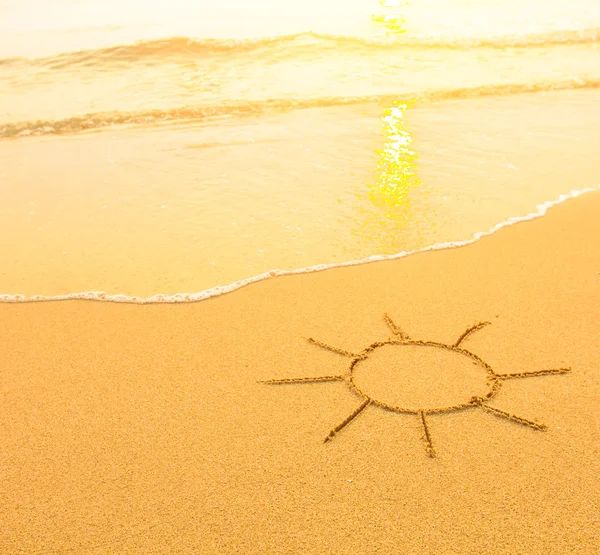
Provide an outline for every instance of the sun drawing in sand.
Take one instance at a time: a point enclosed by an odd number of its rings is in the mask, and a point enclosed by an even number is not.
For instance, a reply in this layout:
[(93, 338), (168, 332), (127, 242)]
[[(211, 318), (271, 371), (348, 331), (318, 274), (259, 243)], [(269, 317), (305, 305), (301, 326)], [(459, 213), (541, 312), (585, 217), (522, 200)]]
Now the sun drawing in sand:
[[(369, 407), (373, 406), (397, 413), (416, 415), (423, 431), (423, 437), (427, 453), (431, 457), (436, 457), (428, 420), (428, 415), (478, 408), (499, 417), (539, 430), (546, 430), (547, 426), (499, 409), (487, 403), (497, 395), (504, 380), (556, 374), (563, 374), (569, 372), (570, 368), (562, 368), (504, 374), (498, 374), (488, 364), (475, 354), (465, 349), (462, 345), (469, 336), (491, 322), (481, 322), (470, 327), (463, 332), (455, 343), (451, 345), (437, 342), (412, 339), (396, 325), (389, 315), (384, 314), (384, 318), (394, 337), (386, 341), (375, 342), (356, 354), (308, 337), (308, 342), (351, 359), (349, 367), (345, 374), (267, 380), (261, 383), (272, 384), (295, 384), (338, 381), (345, 382), (349, 388), (361, 398), (362, 402), (345, 420), (331, 430), (324, 442), (330, 441)], [(369, 385), (360, 374), (361, 365), (378, 350), (389, 349), (391, 347), (412, 348), (441, 350), (441, 353), (453, 353), (467, 358), (463, 362), (474, 364), (481, 372), (485, 372), (485, 390), (476, 395), (469, 394), (456, 402), (444, 403), (440, 406), (400, 406), (393, 402), (389, 402), (373, 384)]]

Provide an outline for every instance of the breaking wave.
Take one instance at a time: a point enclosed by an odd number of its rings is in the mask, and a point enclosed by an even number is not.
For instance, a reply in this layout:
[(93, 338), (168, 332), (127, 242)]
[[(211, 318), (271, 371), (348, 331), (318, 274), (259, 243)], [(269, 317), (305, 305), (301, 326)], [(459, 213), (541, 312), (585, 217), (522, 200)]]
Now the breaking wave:
[(445, 38), (405, 35), (377, 39), (321, 34), (310, 32), (268, 38), (239, 40), (229, 39), (198, 39), (179, 37), (145, 41), (111, 47), (65, 53), (49, 57), (33, 59), (20, 58), (0, 59), (0, 65), (13, 64), (32, 64), (52, 69), (62, 69), (72, 66), (92, 66), (96, 68), (104, 65), (159, 62), (173, 58), (192, 59), (215, 55), (269, 51), (273, 57), (296, 57), (306, 53), (313, 56), (343, 48), (347, 50), (375, 50), (389, 51), (407, 49), (455, 49), (492, 48), (497, 49), (580, 45), (600, 42), (600, 27), (576, 30), (559, 30), (548, 33), (484, 37)]
[(424, 103), (453, 99), (460, 99), (573, 89), (600, 89), (600, 78), (574, 78), (566, 81), (491, 85), (477, 87), (435, 90), (422, 93), (408, 93), (381, 95), (328, 97), (301, 99), (288, 98), (251, 101), (232, 101), (162, 110), (148, 110), (133, 112), (108, 112), (92, 113), (55, 120), (42, 120), (0, 124), (0, 139), (15, 138), (31, 136), (67, 134), (119, 125), (144, 125), (182, 121), (197, 121), (215, 117), (238, 116), (324, 107), (345, 106), (372, 103), (389, 104), (400, 99), (409, 99)]

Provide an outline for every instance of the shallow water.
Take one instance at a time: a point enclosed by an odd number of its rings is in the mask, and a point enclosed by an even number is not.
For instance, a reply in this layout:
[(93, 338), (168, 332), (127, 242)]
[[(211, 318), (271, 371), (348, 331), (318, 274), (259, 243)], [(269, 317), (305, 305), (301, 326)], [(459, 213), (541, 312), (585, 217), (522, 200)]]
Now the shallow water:
[(464, 240), (513, 216), (527, 215), (541, 202), (600, 183), (600, 166), (596, 155), (600, 122), (600, 6), (591, 2), (538, 2), (430, 2), (387, 8), (370, 1), (321, 5), (309, 2), (287, 10), (273, 2), (253, 4), (254, 18), (244, 15), (247, 3), (226, 12), (204, 3), (174, 2), (167, 14), (162, 3), (149, 3), (143, 14), (134, 9), (135, 3), (61, 2), (53, 3), (0, 1), (0, 230), (3, 265), (0, 274), (0, 293), (53, 295), (92, 290), (143, 296), (199, 291), (277, 269), (289, 270), (411, 250), (442, 242)]

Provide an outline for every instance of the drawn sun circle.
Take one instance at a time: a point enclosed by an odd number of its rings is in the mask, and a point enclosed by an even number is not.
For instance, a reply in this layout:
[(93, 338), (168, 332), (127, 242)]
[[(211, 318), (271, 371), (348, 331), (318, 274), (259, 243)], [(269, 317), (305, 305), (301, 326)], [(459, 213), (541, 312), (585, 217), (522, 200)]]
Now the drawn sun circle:
[(349, 385), (362, 397), (381, 407), (395, 412), (414, 414), (447, 412), (470, 406), (474, 397), (490, 399), (500, 387), (500, 382), (490, 366), (474, 354), (458, 347), (430, 341), (401, 341), (391, 340), (372, 344), (364, 350), (362, 355), (351, 362), (348, 379)]
[[(431, 458), (436, 456), (428, 421), (429, 415), (476, 408), (501, 418), (538, 430), (546, 430), (547, 426), (488, 404), (493, 399), (505, 380), (569, 373), (571, 368), (555, 368), (535, 371), (498, 374), (478, 356), (460, 346), (470, 336), (491, 322), (481, 322), (466, 329), (452, 345), (429, 341), (413, 340), (395, 324), (389, 315), (384, 314), (384, 320), (397, 339), (392, 339), (373, 343), (358, 353), (354, 353), (311, 338), (309, 342), (320, 347), (351, 359), (349, 370), (344, 374), (272, 379), (262, 383), (273, 384), (291, 384), (329, 382), (343, 382), (362, 399), (361, 404), (344, 420), (330, 431), (324, 442), (328, 443), (371, 405), (395, 412), (417, 415), (422, 427), (426, 451)], [(462, 372), (458, 380), (452, 380), (447, 373)], [(404, 349), (404, 357), (398, 357), (398, 348)], [(469, 374), (476, 377), (473, 382), (465, 378)], [(427, 376), (426, 372), (433, 369), (433, 373)], [(407, 393), (403, 399), (399, 393)]]

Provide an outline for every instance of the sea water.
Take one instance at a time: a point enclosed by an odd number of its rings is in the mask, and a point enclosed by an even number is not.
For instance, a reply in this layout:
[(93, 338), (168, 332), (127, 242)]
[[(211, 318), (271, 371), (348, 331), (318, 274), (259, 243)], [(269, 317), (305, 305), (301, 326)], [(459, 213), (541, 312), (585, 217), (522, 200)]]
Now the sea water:
[(544, 202), (568, 198), (570, 191), (596, 188), (600, 182), (600, 3), (591, 0), (505, 1), (424, 0), (409, 2), (364, 0), (285, 2), (132, 1), (0, 1), (0, 289), (4, 301), (82, 293), (85, 298), (196, 300), (263, 276), (389, 256), (446, 243), (458, 244), (513, 219), (544, 211)]

